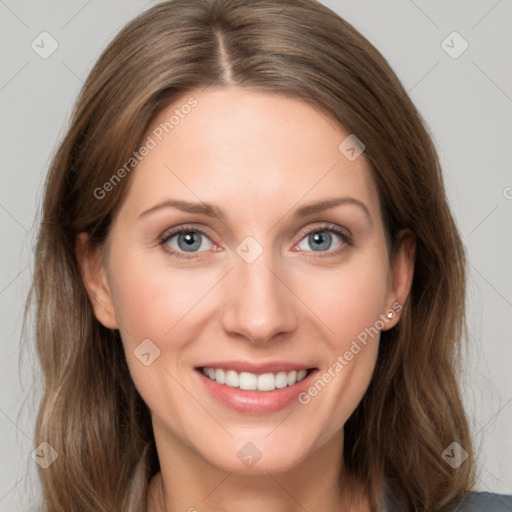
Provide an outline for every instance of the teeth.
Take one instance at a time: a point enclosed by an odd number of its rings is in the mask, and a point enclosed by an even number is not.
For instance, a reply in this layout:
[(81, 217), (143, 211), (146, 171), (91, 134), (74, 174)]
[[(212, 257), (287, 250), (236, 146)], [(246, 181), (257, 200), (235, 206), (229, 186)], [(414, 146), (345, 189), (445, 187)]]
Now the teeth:
[(216, 369), (215, 372), (215, 376), (214, 380), (221, 384), (224, 384), (226, 376), (225, 375), (225, 371), (222, 369)]
[(307, 370), (292, 371), (288, 372), (283, 371), (275, 373), (255, 374), (248, 372), (237, 373), (236, 371), (211, 368), (203, 368), (202, 373), (211, 380), (217, 381), (218, 383), (243, 390), (271, 391), (291, 386), (304, 379), (307, 374)]
[(257, 389), (261, 391), (273, 391), (275, 388), (275, 377), (273, 373), (266, 373), (258, 376), (257, 385)]
[(275, 377), (275, 386), (280, 389), (286, 387), (288, 384), (288, 376), (286, 372), (278, 372)]
[(239, 385), (240, 389), (245, 390), (256, 390), (257, 388), (257, 381), (258, 377), (254, 374), (246, 372), (241, 372), (239, 375)]
[(225, 381), (225, 385), (226, 385), (230, 387), (238, 387), (239, 385), (239, 377), (238, 373), (232, 370), (228, 370), (226, 373)]
[[(289, 372), (287, 376), (287, 381), (288, 385), (293, 385), (297, 380), (297, 375), (298, 375), (297, 371), (291, 371), (293, 372)], [(300, 380), (302, 380), (301, 378)]]

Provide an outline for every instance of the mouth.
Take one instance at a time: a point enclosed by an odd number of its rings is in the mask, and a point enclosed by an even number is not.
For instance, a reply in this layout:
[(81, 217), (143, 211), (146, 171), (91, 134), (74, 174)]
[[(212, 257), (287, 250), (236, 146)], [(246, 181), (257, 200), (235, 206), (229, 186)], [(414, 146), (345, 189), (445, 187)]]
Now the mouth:
[(222, 385), (241, 390), (268, 392), (293, 386), (307, 377), (315, 368), (288, 371), (270, 372), (259, 374), (248, 372), (238, 372), (234, 370), (226, 370), (221, 368), (205, 367), (200, 367), (199, 369), (205, 377)]
[(218, 363), (195, 367), (195, 373), (198, 377), (202, 385), (206, 388), (207, 394), (219, 404), (246, 414), (265, 414), (277, 411), (292, 405), (297, 399), (298, 395), (309, 387), (313, 381), (318, 368), (291, 364), (270, 364), (262, 366), (246, 363)]

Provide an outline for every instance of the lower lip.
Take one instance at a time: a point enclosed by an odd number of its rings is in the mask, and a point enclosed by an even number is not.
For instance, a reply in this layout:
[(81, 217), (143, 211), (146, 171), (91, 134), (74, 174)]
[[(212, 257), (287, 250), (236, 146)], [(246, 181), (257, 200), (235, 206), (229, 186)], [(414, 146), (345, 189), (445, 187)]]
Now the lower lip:
[(303, 380), (293, 385), (271, 391), (247, 391), (221, 384), (208, 378), (199, 370), (194, 371), (198, 376), (210, 394), (218, 401), (224, 405), (239, 412), (254, 414), (263, 414), (275, 412), (284, 408), (290, 405), (297, 400), (298, 395), (307, 389), (316, 374), (318, 370), (314, 369)]

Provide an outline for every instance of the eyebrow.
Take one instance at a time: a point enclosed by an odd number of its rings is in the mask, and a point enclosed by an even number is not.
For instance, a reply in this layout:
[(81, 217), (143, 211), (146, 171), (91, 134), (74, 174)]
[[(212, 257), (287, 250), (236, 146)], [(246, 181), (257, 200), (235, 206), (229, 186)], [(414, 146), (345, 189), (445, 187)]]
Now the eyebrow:
[(139, 219), (166, 208), (173, 207), (189, 213), (202, 214), (211, 217), (216, 217), (222, 220), (226, 220), (225, 214), (217, 207), (208, 203), (202, 202), (192, 202), (179, 200), (167, 199), (146, 210), (139, 215)]
[[(167, 199), (146, 210), (139, 215), (140, 219), (163, 209), (172, 207), (189, 213), (200, 214), (211, 217), (215, 217), (225, 221), (227, 217), (223, 211), (216, 206), (209, 203), (201, 202), (192, 202), (180, 200)], [(358, 199), (350, 197), (341, 197), (339, 198), (334, 198), (308, 204), (297, 209), (294, 214), (294, 218), (301, 218), (338, 206), (348, 204), (358, 206), (365, 214), (371, 223), (372, 219), (367, 207), (363, 202)]]

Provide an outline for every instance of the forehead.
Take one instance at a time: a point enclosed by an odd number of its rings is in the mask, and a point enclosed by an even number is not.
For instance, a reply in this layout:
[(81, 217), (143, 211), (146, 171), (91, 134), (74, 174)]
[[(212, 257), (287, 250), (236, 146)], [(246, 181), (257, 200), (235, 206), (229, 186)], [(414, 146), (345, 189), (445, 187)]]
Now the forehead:
[(340, 149), (340, 144), (351, 134), (335, 121), (312, 106), (295, 98), (233, 87), (190, 92), (170, 105), (157, 116), (148, 130), (145, 139), (152, 147), (141, 160), (131, 177), (132, 181), (126, 202), (128, 207), (138, 211), (168, 197), (215, 203), (226, 208), (230, 206), (251, 219), (260, 218), (265, 207), (278, 204), (289, 207), (298, 202), (336, 196), (353, 196), (365, 202), (370, 210), (378, 211), (378, 199), (369, 167), (363, 155), (351, 161)]

